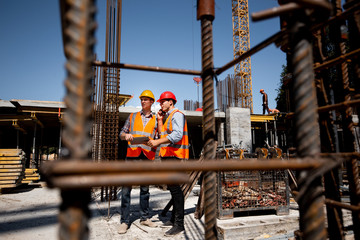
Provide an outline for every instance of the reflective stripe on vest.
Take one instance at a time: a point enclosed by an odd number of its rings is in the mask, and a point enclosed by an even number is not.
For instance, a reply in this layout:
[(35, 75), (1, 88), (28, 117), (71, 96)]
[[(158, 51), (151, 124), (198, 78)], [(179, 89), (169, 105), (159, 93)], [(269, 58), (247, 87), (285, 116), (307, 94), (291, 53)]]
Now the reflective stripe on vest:
[[(130, 132), (133, 136), (134, 138), (137, 137), (141, 137), (146, 136), (150, 138), (150, 139), (154, 139), (155, 133), (156, 132), (155, 125), (155, 115), (153, 115), (151, 119), (148, 122), (144, 128), (143, 123), (141, 116), (141, 112), (136, 112), (138, 113), (131, 113), (130, 116)], [(133, 145), (129, 142), (128, 141), (127, 156), (128, 157), (137, 157), (143, 152), (146, 157), (151, 160), (155, 160), (155, 153), (156, 149), (143, 144), (133, 144)]]
[[(188, 132), (186, 119), (185, 118), (183, 133), (182, 139), (176, 143), (162, 144), (160, 150), (160, 156), (163, 157), (176, 157), (182, 159), (188, 159), (189, 157), (189, 149)], [(163, 127), (161, 134), (161, 138), (163, 138), (167, 137), (167, 135), (171, 133), (173, 129), (172, 126), (172, 118), (175, 113), (178, 112), (184, 115), (182, 112), (177, 109), (170, 113), (170, 114), (164, 124)]]

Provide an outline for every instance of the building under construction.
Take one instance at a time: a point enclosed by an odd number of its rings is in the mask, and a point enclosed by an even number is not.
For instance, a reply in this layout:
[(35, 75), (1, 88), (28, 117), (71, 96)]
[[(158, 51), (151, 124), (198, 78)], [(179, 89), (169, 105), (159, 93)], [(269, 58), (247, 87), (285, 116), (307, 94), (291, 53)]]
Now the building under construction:
[[(126, 64), (119, 61), (120, 48), (121, 0), (108, 2), (107, 26), (106, 59), (95, 60), (93, 51), (95, 20), (94, 1), (60, 1), (65, 54), (68, 60), (66, 85), (67, 92), (63, 103), (39, 102), (30, 102), (22, 100), (1, 101), (1, 136), (0, 148), (22, 148), (28, 160), (23, 163), (32, 168), (40, 167), (48, 186), (61, 189), (62, 201), (60, 212), (60, 232), (72, 239), (78, 239), (88, 235), (87, 217), (90, 192), (92, 188), (100, 188), (108, 198), (122, 185), (155, 184), (181, 184), (185, 197), (195, 182), (201, 179), (201, 191), (196, 211), (197, 217), (205, 216), (205, 239), (218, 239), (216, 219), (234, 217), (235, 212), (248, 212), (267, 209), (276, 210), (278, 214), (287, 214), (290, 195), (294, 197), (299, 207), (299, 227), (295, 234), (298, 239), (345, 239), (345, 232), (352, 231), (355, 239), (360, 239), (359, 131), (358, 120), (360, 65), (359, 59), (360, 43), (360, 3), (355, 0), (317, 0), (279, 1), (279, 7), (252, 14), (252, 20), (258, 21), (272, 17), (281, 17), (281, 30), (250, 49), (238, 50), (230, 62), (218, 67), (214, 67), (212, 49), (212, 23), (215, 17), (214, 0), (199, 0), (197, 6), (197, 19), (201, 21), (202, 69), (198, 71)], [(184, 111), (189, 127), (191, 160), (182, 162), (174, 160), (166, 162), (156, 161), (148, 163), (118, 161), (125, 158), (126, 143), (119, 142), (119, 128), (134, 109), (123, 106), (132, 96), (119, 93), (120, 69), (129, 69), (201, 76), (202, 82), (202, 111)], [(286, 112), (268, 115), (252, 115), (252, 92), (251, 87), (250, 56), (273, 43), (286, 53), (288, 74), (282, 80)], [(236, 92), (232, 86), (220, 91), (232, 91), (237, 102), (222, 102), (222, 111), (214, 111), (214, 81), (216, 76), (242, 62), (242, 70), (235, 74)], [(247, 1), (232, 1), (233, 13), (238, 11), (248, 16)], [(351, 210), (351, 224), (344, 226), (342, 209)], [(40, 156), (56, 153), (57, 161), (49, 161)], [(247, 23), (241, 27), (246, 32)], [(242, 36), (243, 31), (233, 31)]]

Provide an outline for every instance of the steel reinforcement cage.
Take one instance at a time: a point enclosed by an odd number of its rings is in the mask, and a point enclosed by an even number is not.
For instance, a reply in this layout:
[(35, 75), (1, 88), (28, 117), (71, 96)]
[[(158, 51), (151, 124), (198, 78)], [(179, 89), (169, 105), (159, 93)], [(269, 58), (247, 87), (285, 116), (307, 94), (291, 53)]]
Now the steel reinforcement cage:
[[(341, 12), (341, 0), (312, 0), (280, 1), (280, 7), (253, 14), (251, 19), (259, 20), (280, 15), (284, 28), (278, 33), (270, 37), (220, 68), (214, 68), (212, 48), (212, 22), (214, 18), (214, 0), (198, 0), (197, 17), (201, 22), (202, 67), (201, 71), (144, 66), (120, 63), (93, 61), (94, 33), (96, 26), (94, 1), (89, 0), (71, 1), (61, 0), (61, 8), (64, 48), (67, 59), (66, 69), (68, 74), (65, 83), (67, 92), (64, 100), (67, 107), (67, 113), (63, 120), (65, 126), (62, 139), (69, 152), (62, 161), (57, 161), (44, 165), (41, 170), (49, 186), (61, 188), (62, 201), (59, 215), (60, 227), (60, 239), (88, 239), (88, 228), (90, 192), (90, 187), (146, 184), (171, 184), (188, 182), (187, 171), (204, 171), (204, 188), (205, 239), (216, 239), (216, 196), (213, 191), (216, 187), (216, 171), (293, 169), (300, 171), (296, 199), (299, 205), (300, 216), (298, 236), (304, 239), (344, 239), (344, 231), (341, 210), (346, 209), (351, 211), (355, 239), (360, 239), (360, 193), (358, 163), (359, 153), (355, 151), (354, 123), (351, 118), (360, 102), (358, 98), (359, 86), (359, 38), (359, 15), (360, 3), (355, 0), (346, 0)], [(206, 163), (194, 161), (182, 162), (177, 161), (146, 163), (93, 162), (89, 157), (92, 145), (90, 135), (92, 123), (91, 80), (91, 66), (106, 66), (110, 67), (195, 75), (201, 76), (203, 80), (203, 158)], [(249, 159), (224, 161), (215, 159), (214, 93), (213, 84), (214, 77), (272, 43), (276, 44), (286, 51), (292, 77), (294, 112), (288, 116), (294, 116), (297, 157), (287, 161), (277, 159), (268, 161)], [(324, 57), (321, 62), (313, 61), (312, 33), (329, 25), (334, 28), (335, 55), (331, 57)], [(319, 101), (319, 82), (317, 73), (324, 71), (334, 66), (338, 72), (337, 85), (333, 89), (337, 97), (335, 102)], [(332, 151), (331, 144), (323, 145), (323, 137), (331, 124), (331, 111), (339, 113), (346, 148), (343, 152)], [(338, 181), (336, 177), (339, 166), (345, 166), (349, 183), (350, 205), (341, 201)], [(347, 24), (349, 39), (348, 49), (340, 39), (342, 24)], [(349, 85), (349, 72), (356, 81), (354, 92)], [(321, 146), (330, 146), (326, 152), (321, 153)], [(326, 221), (323, 206), (327, 207), (327, 216)], [(328, 82), (322, 81), (326, 87)], [(330, 125), (323, 124), (327, 121)]]

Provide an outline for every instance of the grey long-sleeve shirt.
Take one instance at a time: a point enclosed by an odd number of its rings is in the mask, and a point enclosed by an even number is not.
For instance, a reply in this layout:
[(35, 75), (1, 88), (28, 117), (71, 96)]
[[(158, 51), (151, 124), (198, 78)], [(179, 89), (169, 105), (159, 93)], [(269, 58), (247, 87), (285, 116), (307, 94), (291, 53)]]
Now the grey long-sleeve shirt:
[[(183, 131), (185, 122), (185, 118), (184, 114), (177, 112), (173, 114), (172, 119), (172, 123), (173, 131), (169, 134), (167, 136), (168, 140), (170, 140), (173, 144), (181, 140), (183, 136)], [(169, 115), (173, 110), (174, 112), (175, 108), (170, 111), (166, 114)]]

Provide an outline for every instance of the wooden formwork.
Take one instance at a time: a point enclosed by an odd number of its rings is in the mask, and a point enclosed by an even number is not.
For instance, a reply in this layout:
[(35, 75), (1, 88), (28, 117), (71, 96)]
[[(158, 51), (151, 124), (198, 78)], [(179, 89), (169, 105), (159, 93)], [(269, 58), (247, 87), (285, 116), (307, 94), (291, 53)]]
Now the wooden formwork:
[(0, 189), (5, 188), (11, 188), (16, 187), (20, 185), (25, 175), (25, 159), (26, 161), (25, 153), (20, 149), (0, 149)]

